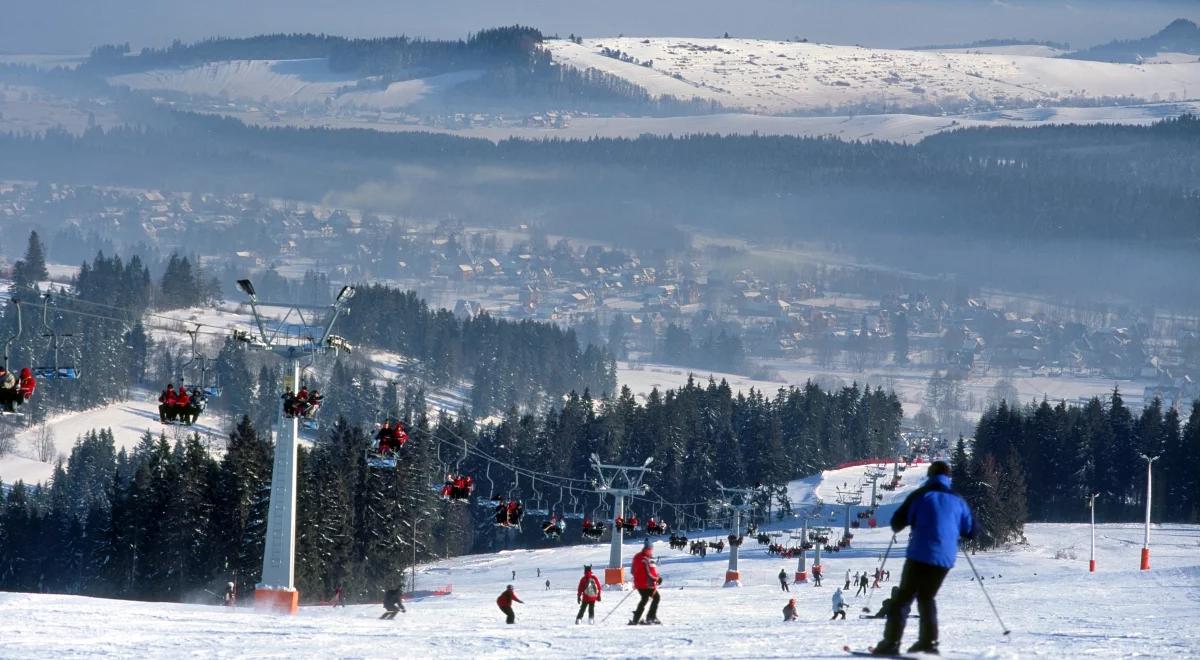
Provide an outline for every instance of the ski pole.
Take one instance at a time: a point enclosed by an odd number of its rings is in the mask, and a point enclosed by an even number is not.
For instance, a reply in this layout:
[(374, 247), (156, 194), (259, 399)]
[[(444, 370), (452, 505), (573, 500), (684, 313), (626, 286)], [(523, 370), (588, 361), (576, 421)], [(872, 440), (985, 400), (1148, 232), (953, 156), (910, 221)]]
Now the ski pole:
[[(890, 554), (892, 548), (898, 535), (894, 533), (885, 552), (885, 553), (878, 570), (882, 572)], [(869, 613), (871, 610), (870, 606), (876, 586), (873, 584), (869, 592), (867, 601), (865, 605), (862, 609), (863, 612)]]
[(606, 615), (604, 617), (600, 623), (603, 624), (616, 610), (620, 608), (623, 604), (636, 590), (630, 590), (620, 602)]
[(973, 572), (975, 577), (1003, 631), (1003, 635), (1008, 636), (1011, 632), (1004, 623), (998, 611), (984, 585), (983, 580), (973, 563), (969, 554), (965, 548), (961, 548), (963, 554), (966, 558)]

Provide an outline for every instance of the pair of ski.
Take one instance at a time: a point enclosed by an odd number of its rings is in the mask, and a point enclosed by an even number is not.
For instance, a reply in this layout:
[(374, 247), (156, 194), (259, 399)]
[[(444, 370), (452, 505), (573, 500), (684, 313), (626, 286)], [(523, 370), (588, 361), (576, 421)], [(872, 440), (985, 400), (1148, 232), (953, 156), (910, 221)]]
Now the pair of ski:
[(913, 652), (909, 653), (883, 654), (878, 655), (873, 652), (873, 647), (869, 647), (865, 650), (858, 650), (852, 649), (848, 646), (844, 646), (843, 650), (852, 656), (886, 658), (912, 660), (923, 660), (928, 658), (943, 657), (943, 656), (924, 653)]
[(849, 647), (841, 647), (847, 654), (863, 656), (866, 658), (904, 658), (908, 660), (916, 660), (919, 658), (924, 658), (925, 655), (913, 653), (901, 653), (881, 655), (876, 655), (874, 647), (866, 647), (866, 650), (855, 650)]

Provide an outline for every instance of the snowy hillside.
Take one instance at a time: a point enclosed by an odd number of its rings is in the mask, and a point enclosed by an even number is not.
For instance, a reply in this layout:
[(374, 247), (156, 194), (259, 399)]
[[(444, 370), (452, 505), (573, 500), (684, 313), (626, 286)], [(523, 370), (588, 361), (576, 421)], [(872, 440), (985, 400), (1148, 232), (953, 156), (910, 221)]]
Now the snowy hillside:
[[(653, 38), (622, 38), (585, 39), (581, 44), (559, 39), (545, 44), (558, 62), (580, 69), (592, 68), (627, 79), (653, 94), (715, 101), (728, 108), (768, 114), (827, 111), (867, 104), (929, 109), (977, 106), (1053, 105), (1069, 98), (1134, 97), (1148, 100), (1186, 98), (1190, 90), (1200, 89), (1200, 64), (1128, 65), (1019, 55), (890, 50), (820, 44), (739, 39)], [(625, 61), (604, 53), (621, 53)]]
[(163, 426), (158, 420), (157, 393), (144, 390), (134, 390), (130, 400), (90, 410), (53, 416), (46, 421), (46, 429), (53, 437), (54, 448), (50, 462), (37, 461), (35, 443), (41, 430), (40, 426), (20, 430), (16, 436), (16, 451), (0, 458), (0, 479), (7, 484), (20, 480), (30, 483), (47, 482), (53, 474), (54, 460), (59, 456), (69, 455), (76, 440), (89, 431), (108, 428), (112, 430), (117, 449), (133, 449), (147, 430), (156, 435), (163, 431), (172, 440), (197, 432), (214, 450), (224, 448), (223, 420), (216, 420), (210, 415), (203, 415), (193, 427)]
[[(634, 598), (617, 605), (625, 594), (607, 591), (597, 609), (597, 626), (574, 626), (575, 588), (583, 563), (603, 566), (608, 554), (606, 545), (515, 551), (463, 557), (421, 567), (415, 587), (422, 593), (449, 585), (450, 595), (418, 597), (395, 622), (378, 621), (379, 605), (357, 605), (343, 609), (304, 606), (296, 617), (265, 616), (244, 608), (116, 601), (66, 596), (0, 593), (0, 616), (5, 622), (3, 655), (9, 659), (57, 656), (178, 658), (186, 655), (210, 657), (662, 657), (746, 658), (843, 657), (841, 646), (865, 647), (881, 638), (882, 621), (855, 618), (869, 598), (849, 596), (848, 621), (829, 621), (831, 593), (846, 573), (874, 569), (891, 536), (885, 530), (860, 531), (855, 548), (822, 558), (827, 578), (824, 586), (794, 585), (790, 594), (781, 594), (775, 573), (794, 570), (796, 562), (768, 558), (761, 547), (748, 542), (742, 560), (743, 588), (721, 588), (728, 555), (711, 553), (703, 560), (657, 545), (664, 581), (659, 627), (626, 628)], [(938, 598), (943, 655), (965, 658), (1075, 657), (1193, 657), (1200, 652), (1200, 630), (1194, 624), (1200, 613), (1200, 527), (1170, 525), (1154, 530), (1152, 571), (1137, 571), (1141, 529), (1138, 525), (1104, 525), (1097, 536), (1099, 573), (1087, 573), (1088, 529), (1086, 525), (1029, 525), (1029, 546), (973, 557), (1012, 635), (1004, 638), (964, 560), (949, 575)], [(525, 604), (516, 604), (517, 626), (505, 626), (493, 600), (511, 582)], [(797, 598), (800, 622), (784, 624), (779, 613), (789, 596)], [(902, 561), (895, 556), (887, 562), (895, 584)], [(906, 642), (915, 639), (915, 621), (906, 635)], [(876, 608), (884, 596), (875, 594), (869, 604)]]
[(403, 108), (445, 88), (478, 78), (483, 72), (471, 70), (396, 82), (380, 87), (368, 81), (359, 89), (360, 80), (356, 77), (331, 71), (325, 59), (307, 59), (303, 60), (239, 60), (215, 62), (197, 66), (154, 70), (109, 77), (110, 83), (138, 90), (158, 90), (254, 103), (262, 101), (287, 104), (321, 106), (326, 104), (384, 109)]

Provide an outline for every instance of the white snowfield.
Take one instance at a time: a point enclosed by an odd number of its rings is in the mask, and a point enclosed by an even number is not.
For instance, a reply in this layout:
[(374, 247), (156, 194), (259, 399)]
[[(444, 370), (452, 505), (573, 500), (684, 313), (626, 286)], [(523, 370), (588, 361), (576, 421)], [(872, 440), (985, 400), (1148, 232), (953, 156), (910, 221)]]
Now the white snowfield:
[[(1056, 105), (1067, 99), (1131, 96), (1148, 100), (1183, 100), (1200, 88), (1200, 63), (1137, 65), (1096, 62), (1004, 53), (915, 51), (876, 49), (851, 46), (743, 39), (653, 38), (624, 37), (584, 39), (580, 45), (563, 39), (544, 42), (557, 62), (579, 69), (596, 69), (638, 84), (653, 95), (716, 101), (726, 108), (766, 114), (818, 111), (871, 103), (907, 108), (978, 103), (1006, 106), (1035, 104)], [(630, 63), (603, 54), (603, 49), (618, 51), (634, 60)]]
[[(636, 599), (619, 590), (607, 589), (597, 608), (597, 625), (574, 626), (575, 588), (584, 563), (602, 569), (609, 553), (605, 544), (472, 555), (424, 565), (418, 570), (416, 588), (422, 594), (451, 585), (450, 595), (417, 597), (394, 622), (378, 621), (379, 605), (303, 607), (296, 617), (259, 614), (250, 609), (190, 604), (140, 603), (67, 596), (0, 593), (0, 620), (5, 621), (3, 658), (81, 657), (457, 657), (461, 658), (578, 657), (743, 658), (845, 657), (841, 647), (864, 648), (881, 638), (883, 621), (856, 618), (866, 605), (875, 610), (886, 594), (847, 595), (848, 620), (830, 621), (830, 598), (847, 573), (874, 570), (888, 545), (890, 530), (857, 530), (854, 548), (823, 556), (825, 585), (797, 584), (781, 594), (777, 572), (795, 573), (797, 561), (771, 558), (750, 538), (742, 548), (741, 588), (723, 588), (728, 554), (709, 553), (704, 560), (655, 544), (664, 581), (659, 615), (664, 626), (626, 627)], [(1151, 572), (1138, 571), (1141, 525), (1101, 525), (1097, 537), (1098, 573), (1087, 573), (1089, 527), (1076, 524), (1028, 525), (1028, 545), (972, 557), (1011, 634), (1004, 637), (964, 559), (948, 576), (938, 599), (943, 655), (954, 658), (1194, 657), (1200, 653), (1200, 526), (1164, 525), (1153, 529)], [(507, 627), (493, 601), (509, 583), (525, 603), (516, 605), (517, 625)], [(885, 565), (892, 575), (884, 590), (899, 582), (905, 531)], [(804, 481), (823, 491), (862, 468), (851, 468)], [(800, 622), (782, 623), (781, 610), (789, 597), (797, 598)], [(799, 528), (798, 520), (771, 526), (786, 532)], [(626, 564), (641, 542), (636, 540), (625, 545)], [(905, 642), (915, 641), (917, 621), (912, 620)], [(705, 538), (714, 540), (725, 532), (711, 531)], [(797, 504), (813, 503), (810, 494)]]
[[(953, 49), (936, 51), (894, 50), (823, 44), (744, 39), (715, 39), (676, 37), (584, 39), (581, 45), (567, 40), (548, 40), (543, 44), (557, 63), (582, 70), (593, 69), (623, 78), (657, 96), (714, 101), (729, 111), (768, 115), (796, 113), (839, 115), (867, 104), (929, 114), (953, 113), (963, 107), (1053, 106), (1090, 99), (1133, 97), (1147, 102), (1188, 100), (1200, 90), (1200, 64), (1195, 57), (1164, 57), (1140, 65), (1059, 59), (1054, 49), (1035, 46)], [(139, 90), (173, 92), (234, 102), (383, 110), (398, 110), (482, 75), (482, 70), (465, 70), (391, 83), (330, 70), (325, 59), (294, 60), (231, 60), (110, 76), (109, 82)], [(605, 50), (618, 51), (634, 61), (624, 61), (604, 54)]]
[[(384, 109), (402, 108), (442, 89), (481, 77), (482, 71), (469, 70), (391, 83), (384, 86), (331, 70), (326, 59), (304, 59), (300, 60), (237, 60), (214, 62), (196, 66), (153, 70), (112, 76), (108, 79), (110, 83), (138, 90), (163, 90), (251, 103), (266, 102), (311, 105), (331, 104), (338, 107), (348, 106)], [(362, 89), (358, 87), (360, 82), (366, 83)]]

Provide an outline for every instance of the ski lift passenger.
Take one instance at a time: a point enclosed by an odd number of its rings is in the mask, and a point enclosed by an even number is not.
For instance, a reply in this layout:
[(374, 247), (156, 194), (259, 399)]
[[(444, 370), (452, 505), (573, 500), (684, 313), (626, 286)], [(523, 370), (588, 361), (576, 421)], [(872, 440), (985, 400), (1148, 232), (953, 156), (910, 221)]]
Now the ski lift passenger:
[(160, 404), (159, 407), (160, 420), (163, 424), (174, 419), (174, 411), (177, 401), (177, 396), (172, 383), (169, 383), (166, 389), (162, 391), (158, 400)]

